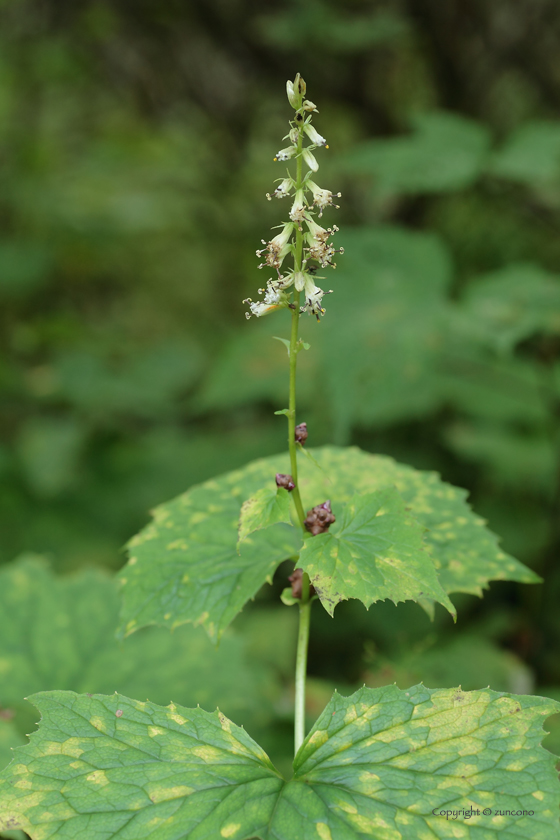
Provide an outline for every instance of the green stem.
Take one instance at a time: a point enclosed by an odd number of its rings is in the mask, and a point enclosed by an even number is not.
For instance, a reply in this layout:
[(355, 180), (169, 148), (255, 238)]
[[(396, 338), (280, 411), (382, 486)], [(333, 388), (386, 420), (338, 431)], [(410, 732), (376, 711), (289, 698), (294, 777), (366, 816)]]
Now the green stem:
[(309, 599), (309, 576), (304, 572), (302, 580), (302, 595), (299, 610), (299, 625), (296, 662), (295, 689), (295, 719), (294, 740), (295, 754), (297, 753), (305, 737), (305, 698), (308, 648), (310, 621), (311, 603)]

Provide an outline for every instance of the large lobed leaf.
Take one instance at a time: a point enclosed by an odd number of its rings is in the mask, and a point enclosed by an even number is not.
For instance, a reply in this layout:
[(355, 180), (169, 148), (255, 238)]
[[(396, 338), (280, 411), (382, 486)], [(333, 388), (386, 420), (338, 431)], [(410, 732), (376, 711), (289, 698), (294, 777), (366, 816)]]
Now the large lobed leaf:
[[(251, 534), (237, 551), (238, 525), (242, 504), (264, 488), (273, 486), (275, 473), (290, 471), (287, 456), (275, 456), (251, 462), (244, 468), (200, 485), (156, 510), (154, 522), (130, 542), (132, 556), (124, 571), (123, 629), (126, 634), (149, 622), (174, 626), (188, 621), (204, 624), (211, 638), (218, 638), (225, 627), (272, 574), (281, 561), (300, 551), (301, 539), (295, 527), (281, 523)], [(395, 488), (405, 502), (406, 514), (400, 513), (402, 528), (413, 519), (426, 529), (425, 546), (438, 571), (439, 583), (446, 593), (461, 591), (480, 595), (491, 579), (506, 579), (537, 583), (539, 577), (500, 550), (496, 538), (466, 504), (466, 492), (444, 483), (436, 473), (422, 472), (398, 463), (388, 457), (371, 455), (354, 448), (327, 447), (312, 451), (320, 469), (306, 459), (301, 461), (299, 482), (306, 510), (330, 497), (337, 518), (353, 496)], [(338, 600), (359, 596), (366, 603), (392, 596), (385, 586), (378, 585), (375, 570), (371, 568), (367, 591), (356, 592), (355, 579), (347, 575), (344, 589), (338, 588)], [(449, 606), (434, 577), (427, 558), (422, 554), (422, 584), (414, 593), (404, 586), (399, 599), (413, 597), (430, 601), (435, 597)], [(371, 534), (364, 533), (363, 564), (373, 568), (377, 544)], [(318, 537), (312, 537), (301, 556), (318, 551), (311, 544)], [(313, 572), (328, 577), (328, 568), (322, 560), (322, 571), (316, 566)], [(326, 592), (323, 579), (323, 602), (332, 601)]]
[[(430, 690), (421, 685), (402, 692), (395, 685), (375, 690), (364, 688), (347, 698), (335, 693), (295, 757), (293, 780), (285, 782), (255, 741), (221, 714), (171, 705), (165, 708), (115, 695), (80, 696), (70, 692), (44, 692), (31, 698), (43, 715), (40, 727), (26, 747), (17, 748), (15, 761), (0, 775), (0, 829), (24, 828), (34, 840), (107, 840), (117, 836), (122, 840), (215, 840), (219, 838), (274, 840), (351, 840), (366, 836), (381, 840), (436, 840), (453, 837), (468, 840), (557, 840), (560, 791), (553, 758), (540, 745), (543, 735), (541, 720), (559, 709), (560, 704), (544, 698), (506, 695), (487, 690), (464, 693), (460, 689)], [(480, 812), (451, 822), (446, 812)], [(515, 811), (514, 816), (499, 816), (497, 810)]]

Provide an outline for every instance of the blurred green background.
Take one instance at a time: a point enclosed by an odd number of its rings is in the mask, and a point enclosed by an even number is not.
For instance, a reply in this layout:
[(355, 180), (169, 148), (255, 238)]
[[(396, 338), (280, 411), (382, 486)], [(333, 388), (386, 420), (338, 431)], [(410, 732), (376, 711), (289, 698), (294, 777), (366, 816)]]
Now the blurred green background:
[[(312, 350), (300, 355), (300, 417), (310, 425), (310, 444), (355, 444), (440, 473), (446, 481), (470, 489), (472, 504), (502, 538), (506, 549), (547, 579), (545, 587), (495, 583), (483, 600), (458, 596), (458, 626), (438, 612), (432, 625), (417, 606), (341, 604), (334, 621), (315, 607), (310, 656), (310, 717), (316, 716), (334, 686), (397, 684), (461, 685), (560, 696), (560, 568), (560, 64), (560, 8), (555, 0), (301, 0), (282, 4), (250, 0), (98, 0), (0, 0), (0, 342), (0, 469), (1, 569), (12, 575), (14, 558), (29, 552), (46, 556), (56, 574), (102, 575), (124, 564), (123, 544), (146, 522), (150, 508), (206, 478), (285, 448), (285, 418), (272, 415), (287, 401), (286, 350), (270, 336), (288, 334), (287, 313), (245, 322), (243, 300), (265, 282), (254, 251), (288, 212), (288, 204), (264, 199), (285, 168), (272, 160), (287, 129), (286, 80), (300, 70), (320, 111), (314, 122), (331, 147), (320, 154), (319, 185), (342, 192), (341, 209), (325, 213), (347, 251), (326, 283), (334, 289), (322, 324), (307, 318), (301, 330)], [(293, 623), (282, 606), (281, 635), (267, 622), (290, 571), (283, 569), (233, 628), (240, 672), (267, 673), (262, 743), (280, 756), (289, 754)], [(86, 685), (53, 668), (24, 691)], [(5, 688), (0, 691), (0, 748), (18, 736), (1, 730), (19, 704)], [(146, 692), (166, 703), (165, 678), (144, 673)], [(0, 677), (7, 683), (16, 659), (0, 651)], [(33, 574), (28, 573), (25, 597), (34, 604)], [(192, 694), (173, 687), (174, 701), (193, 700)], [(231, 714), (243, 719), (238, 687)], [(224, 702), (218, 686), (205, 705)], [(547, 743), (560, 750), (560, 727)]]

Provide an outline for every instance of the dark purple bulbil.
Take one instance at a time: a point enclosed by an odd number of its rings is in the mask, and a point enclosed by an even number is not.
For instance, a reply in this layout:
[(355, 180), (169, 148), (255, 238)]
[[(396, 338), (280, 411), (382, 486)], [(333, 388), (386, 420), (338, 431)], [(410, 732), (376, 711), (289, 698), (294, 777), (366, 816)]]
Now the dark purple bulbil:
[(275, 480), (278, 487), (282, 487), (286, 489), (290, 492), (295, 488), (295, 484), (291, 475), (281, 474), (276, 474)]
[(337, 520), (332, 512), (330, 500), (316, 506), (307, 512), (307, 516), (304, 522), (306, 528), (312, 535), (316, 535), (327, 532), (330, 525)]

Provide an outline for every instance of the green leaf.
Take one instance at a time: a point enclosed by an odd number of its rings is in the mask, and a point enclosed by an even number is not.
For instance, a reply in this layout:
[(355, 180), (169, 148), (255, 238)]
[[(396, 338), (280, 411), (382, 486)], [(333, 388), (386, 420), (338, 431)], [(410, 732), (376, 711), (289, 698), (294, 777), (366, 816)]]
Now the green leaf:
[(490, 144), (490, 134), (483, 125), (451, 113), (438, 112), (419, 114), (412, 121), (413, 131), (410, 135), (391, 138), (370, 140), (359, 145), (348, 155), (345, 167), (347, 171), (375, 176), (375, 189), (382, 197), (398, 194), (436, 193), (462, 189), (472, 184), (482, 171)]
[(536, 121), (523, 124), (510, 136), (503, 147), (492, 158), (489, 169), (492, 174), (533, 187), (557, 181), (560, 175), (560, 126), (557, 121)]
[[(348, 698), (335, 693), (296, 755), (293, 780), (285, 783), (256, 742), (221, 714), (171, 705), (165, 708), (119, 696), (83, 696), (61, 691), (37, 694), (31, 699), (43, 715), (39, 731), (31, 736), (30, 745), (17, 749), (15, 761), (0, 774), (1, 828), (23, 828), (36, 840), (78, 837), (88, 840), (120, 836), (122, 840), (180, 838), (232, 838), (236, 840), (352, 840), (359, 837), (393, 840), (458, 837), (469, 840), (527, 836), (533, 840), (557, 840), (560, 790), (552, 756), (542, 749), (542, 719), (560, 709), (560, 703), (543, 698), (507, 695), (488, 690), (466, 693), (460, 689), (430, 690), (421, 685), (403, 691), (394, 686), (373, 690), (364, 687)], [(469, 818), (450, 822), (443, 811), (480, 811)], [(497, 816), (497, 810), (530, 811), (532, 816)]]
[(359, 599), (368, 607), (376, 600), (390, 599), (395, 602), (428, 598), (443, 604), (454, 617), (457, 612), (439, 583), (433, 562), (424, 545), (423, 538), (425, 528), (406, 513), (402, 498), (395, 489), (389, 488), (371, 493), (354, 495), (344, 508), (340, 519), (328, 533), (318, 535), (305, 541), (298, 564), (309, 576), (325, 609), (332, 615), (336, 604), (349, 598)]
[(232, 472), (198, 486), (154, 511), (154, 521), (128, 543), (131, 556), (123, 574), (123, 600), (121, 633), (128, 634), (147, 624), (157, 624), (173, 627), (189, 622), (203, 625), (211, 639), (217, 642), (225, 629), (249, 599), (253, 598), (263, 584), (270, 580), (279, 563), (298, 552), (301, 542), (300, 532), (290, 525), (280, 523), (256, 532), (243, 543), (238, 554), (238, 524), (243, 502), (272, 481), (277, 470), (272, 473), (266, 462), (256, 461), (241, 470)]
[(250, 499), (243, 503), (240, 516), (239, 525), (238, 553), (241, 546), (253, 532), (266, 529), (275, 524), (280, 523), (291, 524), (289, 491), (282, 487), (278, 487), (275, 491), (268, 488), (262, 488)]
[(535, 265), (518, 263), (510, 265), (496, 272), (484, 275), (468, 285), (460, 310), (474, 337), (482, 338), (490, 346), (501, 352), (511, 352), (519, 342), (536, 334), (560, 335), (560, 278), (556, 275), (551, 275)]
[(283, 783), (267, 756), (249, 736), (220, 713), (140, 702), (118, 695), (77, 695), (67, 691), (42, 692), (30, 698), (42, 714), (40, 730), (32, 735), (30, 745), (19, 750), (7, 774), (0, 778), (0, 828), (23, 828), (35, 838), (113, 838), (165, 838), (170, 837), (251, 838), (264, 833)]
[(282, 415), (289, 416), (290, 412), (290, 410), (288, 409), (281, 409), (283, 410), (278, 410), (273, 413), (276, 415)]
[(486, 637), (479, 631), (463, 631), (450, 638), (444, 634), (440, 639), (431, 635), (423, 639), (409, 638), (400, 651), (388, 656), (378, 653), (369, 669), (364, 674), (363, 679), (368, 686), (374, 687), (386, 685), (388, 681), (394, 682), (401, 687), (406, 687), (421, 679), (425, 683), (437, 685), (442, 688), (455, 686), (459, 681), (465, 690), (474, 689), (482, 685), (501, 691), (526, 694), (534, 693), (534, 679), (529, 667), (517, 656)]
[(319, 382), (321, 398), (327, 397), (334, 425), (334, 437), (338, 443), (345, 443), (349, 438), (352, 425), (387, 425), (397, 420), (421, 417), (437, 408), (442, 399), (439, 372), (449, 317), (447, 296), (453, 273), (450, 256), (444, 244), (435, 236), (386, 226), (375, 229), (355, 228), (340, 233), (340, 243), (346, 250), (337, 269), (333, 295), (328, 305), (336, 303), (336, 317), (323, 320), (316, 345), (321, 355), (317, 360), (317, 375), (314, 382)]
[(28, 557), (0, 568), (0, 707), (15, 712), (13, 723), (21, 734), (29, 733), (36, 720), (35, 714), (24, 698), (39, 690), (60, 688), (82, 692), (111, 693), (116, 690), (164, 704), (173, 699), (185, 705), (218, 706), (244, 724), (255, 722), (260, 727), (268, 724), (273, 714), (272, 703), (282, 690), (273, 668), (250, 650), (250, 634), (226, 634), (217, 650), (211, 647), (203, 630), (185, 626), (170, 634), (167, 630), (150, 627), (118, 644), (115, 640), (120, 600), (115, 580), (103, 572), (90, 570), (63, 577), (54, 576), (46, 562), (36, 557)]

